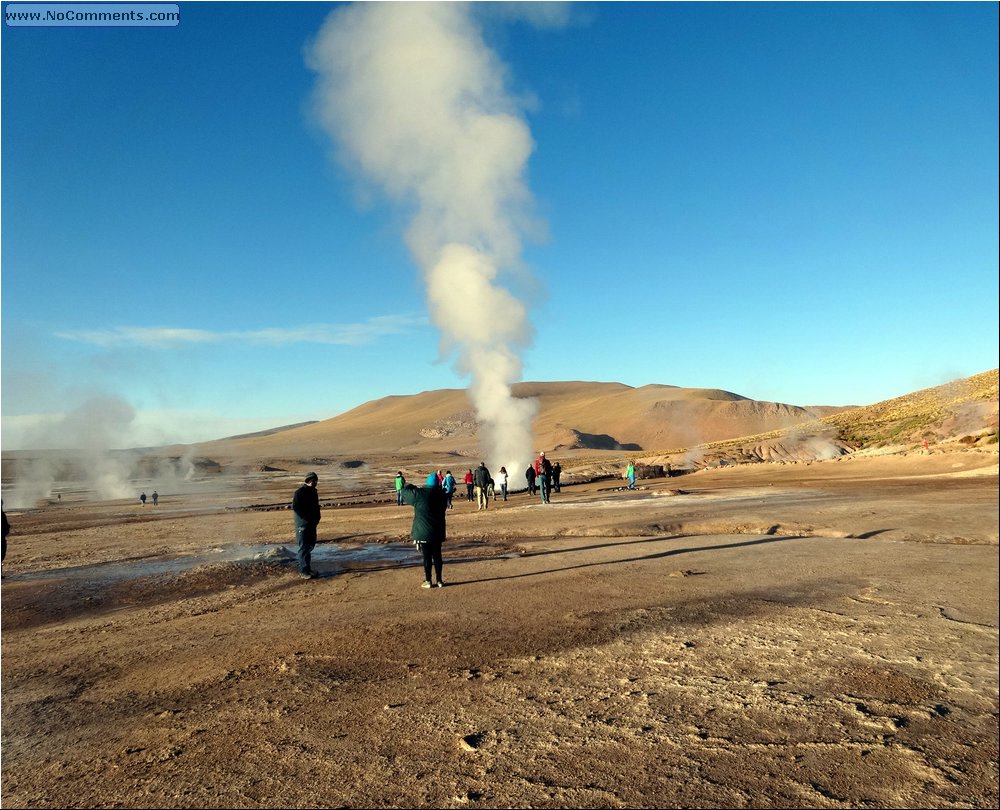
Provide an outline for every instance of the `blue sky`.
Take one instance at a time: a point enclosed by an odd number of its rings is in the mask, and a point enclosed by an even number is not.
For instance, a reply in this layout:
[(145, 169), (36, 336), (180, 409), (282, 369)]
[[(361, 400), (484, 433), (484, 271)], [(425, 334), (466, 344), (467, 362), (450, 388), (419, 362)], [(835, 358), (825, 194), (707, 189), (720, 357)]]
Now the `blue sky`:
[[(476, 3), (474, 15), (534, 143), (524, 174), (536, 227), (524, 233), (523, 268), (501, 280), (527, 308), (530, 338), (521, 352), (524, 380), (584, 380), (720, 388), (753, 398), (802, 405), (869, 404), (998, 366), (998, 6), (994, 3), (590, 3), (563, 7), (557, 24), (538, 26)], [(182, 3), (179, 26), (150, 28), (11, 28), (2, 31), (2, 439), (4, 449), (72, 444), (80, 413), (102, 422), (113, 446), (189, 442), (331, 416), (378, 397), (468, 385), (430, 315), (422, 274), (403, 238), (412, 213), (342, 158), (313, 110), (317, 76), (305, 57), (333, 3)]]

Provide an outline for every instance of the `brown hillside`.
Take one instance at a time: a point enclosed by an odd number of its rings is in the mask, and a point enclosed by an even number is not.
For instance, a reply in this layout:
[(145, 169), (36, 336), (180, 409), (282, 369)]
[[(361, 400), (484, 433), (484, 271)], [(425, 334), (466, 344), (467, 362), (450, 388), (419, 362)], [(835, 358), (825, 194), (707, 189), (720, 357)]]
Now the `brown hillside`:
[(822, 421), (837, 430), (839, 437), (846, 441), (865, 446), (928, 441), (937, 442), (953, 439), (966, 443), (990, 432), (995, 442), (998, 424), (998, 368), (986, 372), (843, 413), (825, 417)]
[[(527, 382), (514, 385), (514, 396), (536, 398), (539, 408), (533, 427), (537, 447), (558, 450), (561, 454), (610, 450), (635, 452), (679, 448), (777, 430), (817, 419), (830, 409), (810, 409), (779, 403), (755, 401), (727, 391), (655, 385), (634, 388), (618, 383), (584, 382)], [(483, 453), (475, 414), (464, 389), (444, 389), (407, 396), (393, 396), (369, 402), (333, 418), (268, 435), (233, 438), (199, 445), (196, 451), (207, 456), (232, 459), (317, 458), (382, 455), (405, 457), (456, 455), (473, 458)]]
[(822, 408), (811, 408), (822, 417), (788, 428), (693, 446), (682, 452), (647, 458), (651, 462), (672, 464), (676, 467), (697, 468), (721, 464), (797, 461), (831, 458), (860, 451), (874, 453), (897, 450), (921, 449), (951, 444), (996, 449), (998, 422), (998, 369), (867, 406), (845, 409), (833, 414), (824, 413)]

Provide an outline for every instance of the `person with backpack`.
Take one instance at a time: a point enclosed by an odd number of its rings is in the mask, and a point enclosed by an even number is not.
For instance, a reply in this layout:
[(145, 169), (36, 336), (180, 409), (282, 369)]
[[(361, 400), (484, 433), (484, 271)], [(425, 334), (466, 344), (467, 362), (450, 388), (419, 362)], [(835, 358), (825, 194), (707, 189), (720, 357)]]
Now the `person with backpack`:
[[(421, 588), (444, 587), (442, 576), (443, 563), (442, 546), (446, 538), (446, 524), (447, 498), (437, 478), (436, 473), (432, 473), (428, 476), (425, 487), (418, 488), (408, 483), (403, 490), (403, 502), (414, 507), (414, 517), (411, 529), (411, 539), (421, 553), (425, 578)], [(436, 580), (431, 580), (433, 571)]]
[(457, 486), (455, 479), (450, 470), (449, 469), (446, 473), (442, 482), (442, 487), (445, 493), (447, 501), (447, 507), (449, 510), (453, 508), (453, 496)]

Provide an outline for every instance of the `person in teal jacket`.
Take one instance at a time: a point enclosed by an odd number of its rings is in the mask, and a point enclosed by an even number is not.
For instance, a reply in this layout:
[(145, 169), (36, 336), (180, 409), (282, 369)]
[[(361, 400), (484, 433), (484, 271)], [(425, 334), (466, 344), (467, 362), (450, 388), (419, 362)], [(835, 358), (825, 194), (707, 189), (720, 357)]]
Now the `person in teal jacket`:
[(446, 495), (447, 509), (453, 509), (453, 497), (457, 487), (456, 480), (449, 469), (445, 474), (444, 478), (442, 482), (442, 487)]
[[(444, 587), (442, 576), (443, 563), (442, 546), (446, 538), (446, 526), (447, 496), (434, 472), (427, 479), (426, 486), (419, 488), (407, 483), (402, 490), (403, 503), (414, 506), (414, 517), (411, 529), (411, 539), (421, 552), (425, 577), (422, 588)], [(436, 578), (436, 582), (432, 582), (432, 569)]]

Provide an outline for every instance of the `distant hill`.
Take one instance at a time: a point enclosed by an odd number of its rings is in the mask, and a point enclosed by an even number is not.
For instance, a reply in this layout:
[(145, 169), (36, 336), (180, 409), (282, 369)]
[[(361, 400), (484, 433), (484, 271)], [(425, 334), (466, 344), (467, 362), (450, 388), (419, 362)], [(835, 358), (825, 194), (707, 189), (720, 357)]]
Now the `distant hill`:
[[(723, 463), (741, 463), (763, 461), (796, 461), (834, 457), (863, 450), (872, 451), (887, 448), (922, 448), (923, 444), (996, 447), (998, 440), (998, 369), (870, 405), (846, 409), (790, 428), (728, 440), (709, 442), (684, 454), (696, 466)], [(677, 463), (679, 459), (675, 456), (664, 460)]]
[(955, 380), (946, 384), (834, 415), (827, 416), (822, 421), (837, 431), (837, 435), (845, 441), (863, 447), (905, 443), (955, 441), (971, 444), (981, 441), (996, 443), (998, 424), (998, 368), (971, 377)]
[[(809, 461), (859, 453), (919, 449), (925, 441), (934, 447), (979, 448), (996, 452), (998, 429), (998, 369), (864, 407), (801, 406), (754, 400), (723, 390), (651, 385), (635, 388), (616, 382), (524, 382), (513, 387), (516, 397), (533, 397), (539, 406), (532, 427), (536, 445), (574, 467), (579, 475), (614, 474), (626, 456), (648, 466), (667, 465), (675, 471), (739, 463)], [(131, 475), (184, 477), (214, 471), (283, 472), (335, 465), (342, 477), (343, 470), (427, 464), (433, 458), (463, 467), (483, 454), (478, 422), (464, 389), (442, 389), (413, 395), (384, 397), (327, 420), (286, 426), (197, 444), (114, 452), (115, 469), (132, 469)], [(45, 473), (50, 479), (70, 481), (94, 476), (93, 462), (76, 453), (49, 451), (3, 451), (4, 483)]]
[(307, 421), (273, 428), (249, 433), (241, 434), (223, 438), (219, 441), (231, 441), (241, 439), (255, 438), (272, 435), (285, 431), (301, 427), (315, 423), (316, 420)]
[[(688, 446), (787, 428), (845, 410), (837, 407), (808, 407), (753, 400), (725, 390), (683, 388), (666, 385), (649, 385), (637, 388), (618, 383), (592, 382), (526, 382), (513, 386), (514, 396), (535, 398), (539, 408), (532, 428), (538, 446), (566, 455), (598, 451), (639, 452)], [(475, 413), (464, 389), (443, 389), (406, 396), (392, 396), (372, 401), (332, 418), (275, 433), (231, 438), (197, 445), (197, 452), (208, 456), (247, 459), (397, 455), (402, 457), (450, 454), (472, 457), (482, 454), (482, 444)]]
[[(864, 407), (802, 406), (755, 400), (724, 390), (651, 385), (636, 388), (615, 382), (525, 382), (513, 386), (514, 396), (534, 398), (539, 405), (532, 429), (538, 446), (569, 459), (612, 454), (666, 460), (675, 465), (700, 466), (708, 463), (795, 460), (833, 457), (868, 447), (927, 441), (996, 442), (998, 371), (994, 370)], [(464, 389), (442, 389), (404, 396), (391, 396), (369, 402), (336, 417), (296, 427), (197, 445), (198, 454), (231, 460), (343, 459), (382, 456), (425, 458), (451, 455), (473, 458), (483, 453), (478, 422)]]

